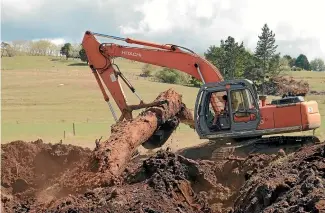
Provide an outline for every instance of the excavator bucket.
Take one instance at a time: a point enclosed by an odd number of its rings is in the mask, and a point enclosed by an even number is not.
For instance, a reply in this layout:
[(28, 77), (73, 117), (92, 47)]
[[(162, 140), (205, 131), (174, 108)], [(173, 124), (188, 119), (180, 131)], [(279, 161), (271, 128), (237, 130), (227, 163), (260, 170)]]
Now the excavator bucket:
[(175, 117), (169, 120), (162, 124), (148, 140), (142, 144), (143, 147), (150, 150), (158, 148), (162, 146), (166, 143), (173, 132), (176, 129), (180, 122), (180, 121), (175, 115)]

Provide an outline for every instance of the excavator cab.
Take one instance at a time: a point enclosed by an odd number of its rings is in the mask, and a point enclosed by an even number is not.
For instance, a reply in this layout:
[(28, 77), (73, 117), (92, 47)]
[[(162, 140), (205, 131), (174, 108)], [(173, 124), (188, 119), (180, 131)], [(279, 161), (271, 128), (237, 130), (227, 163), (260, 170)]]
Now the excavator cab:
[[(194, 115), (196, 130), (201, 139), (232, 138), (243, 138), (260, 136), (253, 130), (256, 130), (261, 120), (258, 97), (255, 87), (251, 81), (245, 79), (241, 80), (234, 80), (212, 83), (205, 83), (200, 89), (197, 96)], [(212, 97), (216, 97), (213, 104)], [(249, 135), (245, 134), (246, 131), (250, 132)]]

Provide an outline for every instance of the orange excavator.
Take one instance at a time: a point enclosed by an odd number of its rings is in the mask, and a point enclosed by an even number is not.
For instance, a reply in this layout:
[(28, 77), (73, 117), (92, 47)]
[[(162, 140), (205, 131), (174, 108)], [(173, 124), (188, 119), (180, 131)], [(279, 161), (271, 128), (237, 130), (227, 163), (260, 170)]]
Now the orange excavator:
[[(191, 50), (177, 45), (167, 44), (160, 44), (128, 38), (124, 38), (86, 31), (83, 38), (82, 45), (86, 53), (90, 67), (116, 122), (126, 119), (132, 119), (132, 111), (138, 109), (159, 105), (159, 102), (149, 103), (144, 102), (131, 84), (122, 73), (117, 65), (113, 63), (113, 59), (117, 57), (173, 69), (189, 74), (203, 83), (198, 92), (195, 105), (194, 116), (195, 129), (201, 139), (207, 139), (215, 143), (221, 143), (220, 147), (231, 149), (243, 147), (249, 147), (250, 152), (260, 146), (289, 146), (319, 141), (315, 136), (275, 136), (263, 137), (261, 136), (295, 132), (319, 129), (321, 122), (317, 101), (305, 101), (301, 96), (292, 96), (274, 100), (270, 103), (266, 103), (266, 95), (259, 96), (253, 83), (249, 79), (224, 80), (219, 70), (208, 61)], [(153, 149), (163, 145), (175, 128), (166, 121), (166, 125), (162, 125), (151, 138), (142, 145), (146, 148)], [(140, 104), (128, 105), (122, 88), (120, 78), (139, 99)], [(100, 43), (95, 36), (113, 39), (136, 45), (141, 45), (142, 47), (125, 46), (113, 43)], [(100, 79), (101, 78), (121, 112), (121, 116), (117, 118)]]

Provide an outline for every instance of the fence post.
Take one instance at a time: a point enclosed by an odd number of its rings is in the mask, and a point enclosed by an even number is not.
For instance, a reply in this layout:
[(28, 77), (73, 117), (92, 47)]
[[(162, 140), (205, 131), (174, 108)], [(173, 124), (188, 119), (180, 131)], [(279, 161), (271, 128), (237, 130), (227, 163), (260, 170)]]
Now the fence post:
[(73, 122), (73, 134), (75, 137), (75, 124)]

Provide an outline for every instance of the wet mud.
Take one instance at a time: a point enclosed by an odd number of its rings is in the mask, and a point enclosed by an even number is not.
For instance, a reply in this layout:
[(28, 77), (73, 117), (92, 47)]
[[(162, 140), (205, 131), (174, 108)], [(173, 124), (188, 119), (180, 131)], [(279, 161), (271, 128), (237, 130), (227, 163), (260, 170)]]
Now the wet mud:
[(84, 178), (67, 178), (75, 168), (81, 169), (92, 155), (94, 150), (63, 144), (47, 144), (39, 140), (34, 142), (17, 141), (7, 144), (2, 144), (1, 202), (5, 212), (130, 212), (264, 212), (320, 212), (324, 211), (325, 157), (325, 144), (307, 147), (291, 155), (281, 153), (270, 155), (260, 154), (252, 155), (244, 159), (230, 159), (219, 161), (192, 159), (162, 149), (151, 156), (139, 156), (131, 159), (121, 174), (118, 181), (104, 184), (104, 180), (100, 180), (101, 172), (90, 173), (86, 165), (84, 173), (80, 170), (79, 176)]

